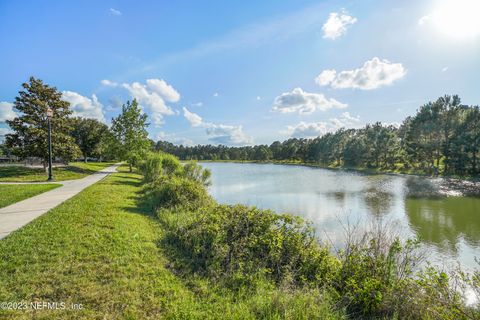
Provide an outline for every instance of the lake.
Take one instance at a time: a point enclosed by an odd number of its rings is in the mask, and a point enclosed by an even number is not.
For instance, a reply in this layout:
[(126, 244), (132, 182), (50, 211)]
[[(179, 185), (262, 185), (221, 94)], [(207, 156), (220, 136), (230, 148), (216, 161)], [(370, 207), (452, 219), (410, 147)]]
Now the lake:
[(475, 256), (480, 257), (480, 198), (462, 196), (427, 198), (418, 195), (424, 195), (427, 188), (436, 188), (431, 179), (418, 177), (395, 175), (370, 175), (353, 171), (324, 169), (304, 166), (268, 164), (234, 163), (200, 163), (212, 171), (212, 184), (209, 188), (210, 194), (219, 202), (225, 204), (245, 204), (273, 210), (279, 213), (289, 213), (302, 216), (312, 222), (320, 239), (330, 242), (336, 247), (342, 247), (345, 223), (366, 225), (379, 220), (393, 225), (395, 229), (400, 231), (402, 238), (419, 237), (430, 261), (435, 264), (449, 268), (458, 263), (465, 269), (470, 270), (478, 266), (475, 262)]

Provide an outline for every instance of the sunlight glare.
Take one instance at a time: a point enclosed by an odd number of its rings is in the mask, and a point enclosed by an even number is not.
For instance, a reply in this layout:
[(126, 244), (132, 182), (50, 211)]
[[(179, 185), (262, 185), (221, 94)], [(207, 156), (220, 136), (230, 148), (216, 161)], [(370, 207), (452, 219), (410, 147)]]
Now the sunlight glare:
[(480, 0), (443, 0), (437, 7), (430, 18), (437, 28), (443, 33), (456, 38), (474, 38), (480, 35)]

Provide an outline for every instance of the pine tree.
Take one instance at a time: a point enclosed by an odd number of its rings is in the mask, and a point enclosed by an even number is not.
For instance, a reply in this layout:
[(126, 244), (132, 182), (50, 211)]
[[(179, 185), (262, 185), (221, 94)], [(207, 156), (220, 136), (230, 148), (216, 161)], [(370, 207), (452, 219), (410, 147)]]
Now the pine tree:
[(112, 120), (112, 125), (111, 130), (118, 144), (117, 149), (119, 158), (127, 161), (130, 166), (130, 171), (145, 154), (150, 149), (150, 143), (146, 129), (149, 124), (147, 122), (147, 115), (142, 112), (135, 99), (130, 103), (129, 101), (122, 106), (122, 113)]
[(65, 162), (71, 161), (80, 154), (79, 149), (74, 140), (69, 134), (71, 130), (71, 123), (69, 116), (72, 112), (69, 108), (70, 104), (62, 99), (62, 94), (54, 87), (44, 84), (41, 80), (31, 77), (28, 83), (22, 83), (23, 90), (19, 91), (19, 95), (15, 98), (14, 107), (19, 116), (6, 122), (14, 132), (6, 135), (6, 145), (12, 149), (12, 153), (20, 158), (33, 157), (40, 157), (45, 167), (48, 157), (48, 143), (47, 139), (48, 135), (47, 108), (50, 107), (53, 111), (53, 116), (51, 120), (52, 132), (52, 155), (55, 159), (59, 157)]

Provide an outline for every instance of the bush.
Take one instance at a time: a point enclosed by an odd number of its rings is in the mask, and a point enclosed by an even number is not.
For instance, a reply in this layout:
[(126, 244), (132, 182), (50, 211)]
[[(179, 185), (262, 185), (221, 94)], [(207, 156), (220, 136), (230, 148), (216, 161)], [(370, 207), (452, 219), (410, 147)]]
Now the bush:
[(431, 267), (422, 270), (420, 266), (424, 261), (424, 257), (418, 249), (419, 241), (408, 240), (402, 243), (389, 227), (380, 223), (367, 232), (363, 232), (355, 240), (355, 235), (348, 235), (346, 247), (340, 254), (341, 267), (333, 286), (337, 289), (341, 302), (348, 314), (355, 318), (369, 318), (430, 319), (466, 319), (471, 318), (466, 314), (475, 314), (475, 311), (469, 310), (463, 303), (456, 287), (445, 273)]
[(195, 181), (182, 177), (173, 177), (169, 179), (158, 180), (147, 185), (145, 189), (147, 200), (154, 209), (164, 208), (173, 209), (182, 208), (186, 210), (194, 210), (201, 207), (209, 205), (213, 201), (208, 194), (202, 185)]
[(211, 177), (211, 171), (203, 168), (195, 162), (191, 160), (191, 162), (186, 163), (183, 168), (183, 175), (187, 178), (191, 179), (200, 183), (205, 186), (209, 186), (211, 183), (210, 179)]
[(169, 177), (182, 174), (182, 166), (178, 159), (172, 155), (164, 153), (150, 153), (142, 163), (141, 162), (140, 168), (142, 173), (144, 177), (144, 181), (148, 183), (157, 181), (163, 178), (167, 179)]
[[(312, 228), (300, 218), (289, 215), (279, 215), (267, 210), (261, 210), (240, 205), (232, 206), (219, 205), (199, 209), (195, 212), (183, 211), (175, 214), (175, 218), (169, 220), (170, 243), (179, 247), (188, 258), (190, 268), (195, 272), (199, 272), (213, 278), (226, 280), (233, 289), (243, 286), (247, 283), (253, 284), (256, 279), (266, 277), (273, 280), (277, 283), (310, 284), (326, 283), (333, 278), (335, 269), (338, 265), (337, 261), (329, 252), (327, 248), (323, 248), (318, 245)], [(164, 221), (168, 221), (168, 211), (162, 210), (158, 213)]]

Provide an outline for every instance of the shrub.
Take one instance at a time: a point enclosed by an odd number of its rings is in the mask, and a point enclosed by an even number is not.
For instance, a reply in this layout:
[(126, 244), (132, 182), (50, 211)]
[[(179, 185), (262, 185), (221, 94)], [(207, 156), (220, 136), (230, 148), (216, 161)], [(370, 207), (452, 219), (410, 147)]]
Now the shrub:
[(146, 186), (145, 191), (147, 200), (154, 209), (165, 208), (172, 209), (181, 207), (186, 210), (194, 210), (200, 207), (207, 206), (212, 202), (212, 200), (202, 185), (201, 185), (195, 181), (182, 177), (171, 177), (173, 178), (156, 181)]
[(148, 183), (156, 181), (162, 178), (167, 178), (176, 175), (181, 175), (183, 169), (181, 164), (177, 158), (172, 155), (164, 153), (151, 153), (147, 155), (145, 160), (141, 163), (140, 168), (142, 173), (144, 177), (144, 181)]
[[(182, 212), (180, 217), (176, 216), (175, 222), (170, 224), (170, 243), (179, 247), (187, 256), (193, 271), (202, 273), (213, 278), (222, 278), (234, 288), (241, 287), (247, 283), (252, 284), (258, 278), (268, 277), (277, 283), (308, 284), (317, 284), (321, 281), (328, 282), (333, 276), (334, 270), (337, 266), (337, 260), (329, 253), (328, 249), (319, 246), (311, 227), (300, 218), (289, 215), (279, 215), (267, 210), (261, 210), (240, 205), (232, 206), (219, 205), (200, 209), (195, 212)], [(159, 214), (163, 220), (169, 213), (163, 210)]]
[(211, 183), (210, 179), (211, 177), (211, 171), (203, 168), (195, 162), (191, 161), (191, 162), (186, 163), (183, 168), (183, 175), (188, 178), (196, 181), (200, 183), (205, 186), (209, 186)]

